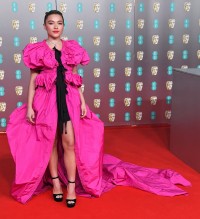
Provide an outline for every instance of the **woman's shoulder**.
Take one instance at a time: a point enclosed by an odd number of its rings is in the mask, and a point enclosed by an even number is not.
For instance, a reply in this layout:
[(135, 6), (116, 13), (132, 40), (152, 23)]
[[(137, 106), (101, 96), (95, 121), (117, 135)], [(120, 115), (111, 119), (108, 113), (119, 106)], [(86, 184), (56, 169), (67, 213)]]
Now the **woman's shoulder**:
[(65, 50), (66, 49), (73, 51), (83, 50), (83, 47), (75, 40), (63, 40), (63, 45)]
[(28, 43), (23, 50), (23, 53), (31, 51), (29, 52), (33, 51), (32, 52), (36, 51), (35, 52), (38, 50), (41, 51), (43, 50), (44, 51), (46, 50), (46, 46), (48, 46), (44, 44), (46, 44), (46, 41), (44, 40), (39, 42), (33, 43)]

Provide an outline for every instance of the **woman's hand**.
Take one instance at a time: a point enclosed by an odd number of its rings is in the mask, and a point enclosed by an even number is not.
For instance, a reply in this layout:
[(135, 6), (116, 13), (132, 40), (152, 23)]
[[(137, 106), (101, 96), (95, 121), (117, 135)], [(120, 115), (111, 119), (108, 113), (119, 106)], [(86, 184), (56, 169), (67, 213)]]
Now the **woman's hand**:
[(87, 109), (85, 103), (82, 103), (81, 106), (81, 118), (85, 117), (87, 113)]
[(27, 112), (26, 118), (28, 122), (31, 122), (29, 123), (35, 124), (35, 120), (34, 122), (35, 117), (35, 113), (32, 107), (28, 107)]

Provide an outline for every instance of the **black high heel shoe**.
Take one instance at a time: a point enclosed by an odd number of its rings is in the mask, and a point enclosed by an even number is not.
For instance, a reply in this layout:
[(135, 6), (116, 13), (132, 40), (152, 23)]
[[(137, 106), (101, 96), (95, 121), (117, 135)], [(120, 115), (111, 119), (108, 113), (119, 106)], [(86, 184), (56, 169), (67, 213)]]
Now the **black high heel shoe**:
[[(76, 199), (66, 199), (66, 204), (68, 208), (71, 208), (75, 206), (76, 204)], [(68, 183), (75, 183), (75, 181), (73, 181), (73, 182), (68, 180)]]
[[(54, 201), (58, 202), (62, 202), (63, 200), (63, 193), (59, 193), (57, 194), (53, 194)], [(60, 177), (56, 176), (58, 177), (52, 177), (51, 176), (52, 180), (54, 179), (58, 179)]]

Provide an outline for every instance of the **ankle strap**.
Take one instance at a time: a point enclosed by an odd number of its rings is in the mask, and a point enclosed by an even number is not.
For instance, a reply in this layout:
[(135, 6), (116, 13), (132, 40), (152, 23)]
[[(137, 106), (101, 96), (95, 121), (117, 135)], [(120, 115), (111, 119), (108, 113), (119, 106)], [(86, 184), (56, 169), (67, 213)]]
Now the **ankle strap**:
[(72, 181), (68, 180), (68, 183), (75, 183), (75, 181)]
[(56, 179), (60, 177), (57, 176), (55, 177), (51, 177), (51, 179)]

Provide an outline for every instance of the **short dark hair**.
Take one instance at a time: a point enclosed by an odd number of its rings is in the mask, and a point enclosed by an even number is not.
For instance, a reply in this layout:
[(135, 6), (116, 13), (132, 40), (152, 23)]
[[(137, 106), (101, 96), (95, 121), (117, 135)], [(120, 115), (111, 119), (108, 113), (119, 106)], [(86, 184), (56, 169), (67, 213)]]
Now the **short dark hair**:
[(61, 16), (64, 24), (64, 19), (63, 15), (60, 11), (56, 10), (50, 10), (50, 11), (45, 13), (44, 22), (45, 25), (46, 23), (46, 21), (48, 17), (49, 16), (53, 14), (56, 14)]

